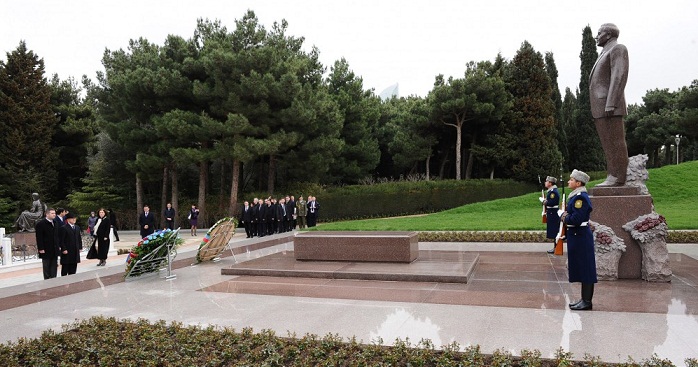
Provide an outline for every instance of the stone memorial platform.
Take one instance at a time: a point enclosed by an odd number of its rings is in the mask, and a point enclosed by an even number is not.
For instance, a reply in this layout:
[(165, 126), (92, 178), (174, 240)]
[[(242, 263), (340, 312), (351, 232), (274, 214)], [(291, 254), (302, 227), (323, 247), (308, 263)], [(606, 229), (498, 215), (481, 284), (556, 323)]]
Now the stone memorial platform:
[(314, 231), (295, 234), (293, 238), (295, 259), (307, 261), (339, 261), (362, 262), (387, 262), (410, 263), (416, 260), (419, 252), (418, 245), (418, 236), (416, 232), (391, 232), (361, 231)]
[(293, 251), (286, 251), (235, 264), (228, 268), (221, 268), (221, 274), (242, 276), (304, 278), (325, 279), (331, 280), (336, 279), (382, 281), (424, 282), (445, 283), (468, 283), (478, 263), (479, 254), (471, 252), (445, 251), (420, 251), (418, 259), (410, 263), (389, 263), (338, 261), (299, 261), (295, 259)]
[(651, 195), (640, 195), (640, 187), (626, 186), (618, 187), (596, 187), (589, 190), (593, 210), (591, 214), (591, 220), (610, 227), (618, 237), (622, 239), (626, 246), (626, 250), (621, 256), (618, 267), (618, 279), (640, 279), (642, 275), (642, 251), (639, 245), (622, 226), (642, 215), (651, 214), (653, 206)]

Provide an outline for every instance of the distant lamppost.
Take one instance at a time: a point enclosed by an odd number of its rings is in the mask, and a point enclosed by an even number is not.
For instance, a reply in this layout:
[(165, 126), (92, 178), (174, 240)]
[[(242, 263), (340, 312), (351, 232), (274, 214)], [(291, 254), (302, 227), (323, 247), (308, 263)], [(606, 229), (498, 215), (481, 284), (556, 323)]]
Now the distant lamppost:
[(675, 136), (676, 150), (676, 163), (678, 166), (679, 162), (679, 148), (681, 137), (680, 133)]

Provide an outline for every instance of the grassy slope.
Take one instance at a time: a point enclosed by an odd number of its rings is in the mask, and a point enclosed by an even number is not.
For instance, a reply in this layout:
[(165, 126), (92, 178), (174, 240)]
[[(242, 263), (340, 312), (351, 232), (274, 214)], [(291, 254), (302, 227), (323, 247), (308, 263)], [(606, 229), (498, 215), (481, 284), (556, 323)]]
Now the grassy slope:
[[(540, 215), (541, 209), (537, 198), (541, 193), (532, 193), (518, 197), (471, 204), (441, 212), (423, 216), (349, 221), (323, 224), (317, 229), (326, 230), (415, 230), (419, 231), (466, 230), (544, 230)], [(653, 197), (657, 212), (666, 217), (670, 229), (698, 229), (698, 160), (675, 165), (649, 170), (650, 178), (647, 182), (648, 189)], [(598, 180), (590, 183), (589, 188), (602, 181)]]

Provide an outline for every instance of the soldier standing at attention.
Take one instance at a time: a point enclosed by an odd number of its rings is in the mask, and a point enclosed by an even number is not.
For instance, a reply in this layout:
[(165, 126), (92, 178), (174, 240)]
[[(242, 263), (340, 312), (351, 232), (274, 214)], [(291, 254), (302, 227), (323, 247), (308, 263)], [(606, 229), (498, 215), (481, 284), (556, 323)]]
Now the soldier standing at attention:
[(581, 282), (581, 300), (568, 305), (571, 310), (592, 310), (592, 301), (594, 289), (594, 284), (598, 282), (596, 269), (594, 241), (592, 232), (588, 225), (592, 208), (590, 199), (585, 186), (589, 180), (589, 176), (585, 173), (575, 169), (571, 174), (568, 183), (568, 187), (573, 190), (570, 194), (566, 209), (562, 216), (562, 223), (567, 226), (566, 235), (568, 246), (568, 277), (570, 283)]
[(560, 198), (556, 183), (556, 177), (548, 176), (545, 182), (546, 191), (545, 198), (539, 196), (539, 199), (545, 208), (546, 215), (547, 219), (546, 238), (553, 240), (553, 249), (547, 251), (548, 254), (554, 254), (555, 240), (559, 230), (560, 220), (558, 213)]

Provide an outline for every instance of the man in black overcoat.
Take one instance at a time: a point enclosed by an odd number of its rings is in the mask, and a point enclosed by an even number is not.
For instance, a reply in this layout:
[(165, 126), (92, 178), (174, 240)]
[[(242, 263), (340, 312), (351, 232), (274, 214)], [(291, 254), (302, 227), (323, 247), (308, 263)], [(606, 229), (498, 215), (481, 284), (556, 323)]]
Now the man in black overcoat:
[(240, 217), (240, 221), (243, 225), (248, 239), (252, 237), (252, 225), (251, 221), (252, 215), (252, 210), (250, 206), (248, 201), (245, 201), (244, 204)]
[(58, 229), (59, 233), (59, 244), (61, 271), (61, 276), (71, 275), (76, 273), (77, 265), (80, 261), (80, 252), (82, 249), (82, 241), (80, 227), (76, 225), (76, 216), (72, 213), (68, 213), (65, 218), (66, 224)]
[(146, 237), (154, 232), (155, 225), (155, 221), (154, 214), (150, 210), (149, 205), (144, 205), (143, 211), (144, 212), (140, 214), (139, 219), (140, 233), (141, 239)]
[(39, 256), (42, 260), (44, 279), (56, 278), (57, 274), (57, 267), (58, 247), (56, 242), (57, 238), (57, 231), (54, 222), (56, 215), (55, 209), (50, 209), (46, 210), (46, 215), (44, 219), (40, 220), (36, 223), (35, 230), (36, 240)]
[(175, 209), (173, 208), (171, 203), (167, 203), (166, 209), (164, 210), (163, 214), (165, 221), (165, 228), (170, 228), (168, 229), (174, 230), (175, 216), (176, 216)]

